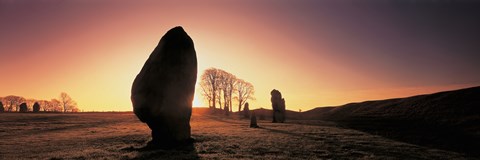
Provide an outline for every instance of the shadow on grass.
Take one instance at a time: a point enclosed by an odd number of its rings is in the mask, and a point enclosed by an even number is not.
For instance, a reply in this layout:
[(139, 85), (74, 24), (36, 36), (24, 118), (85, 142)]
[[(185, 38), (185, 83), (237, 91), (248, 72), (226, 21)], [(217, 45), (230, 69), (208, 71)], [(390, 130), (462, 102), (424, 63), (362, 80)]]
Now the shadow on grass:
[(199, 157), (193, 143), (190, 144), (182, 146), (168, 147), (152, 147), (148, 145), (140, 148), (128, 147), (121, 150), (128, 151), (136, 151), (137, 155), (133, 158), (132, 159), (144, 160), (145, 159), (189, 159), (194, 160), (199, 159)]
[(480, 139), (477, 135), (469, 134), (460, 128), (449, 126), (440, 126), (433, 124), (428, 124), (421, 121), (409, 120), (376, 119), (372, 118), (358, 118), (348, 120), (338, 121), (338, 124), (345, 128), (349, 128), (366, 132), (371, 134), (383, 136), (383, 137), (418, 145), (449, 150), (466, 154), (470, 156), (479, 157), (480, 155), (478, 149), (480, 146)]
[(271, 132), (285, 134), (296, 137), (305, 138), (310, 139), (315, 141), (322, 140), (321, 138), (310, 136), (305, 135), (296, 133), (294, 133), (282, 130), (268, 128), (262, 127), (258, 127), (258, 129), (263, 129)]

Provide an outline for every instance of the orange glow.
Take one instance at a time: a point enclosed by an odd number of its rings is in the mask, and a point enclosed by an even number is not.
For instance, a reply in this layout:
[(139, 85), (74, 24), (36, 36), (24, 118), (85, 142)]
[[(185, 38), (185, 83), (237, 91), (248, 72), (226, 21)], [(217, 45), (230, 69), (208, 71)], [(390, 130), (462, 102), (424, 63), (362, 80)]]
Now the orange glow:
[[(311, 30), (306, 23), (313, 20), (302, 21), (290, 11), (287, 5), (268, 8), (252, 1), (244, 5), (230, 5), (226, 2), (214, 5), (195, 2), (191, 5), (184, 5), (171, 2), (159, 2), (149, 1), (141, 3), (127, 1), (113, 4), (78, 1), (72, 1), (58, 4), (45, 4), (32, 7), (22, 3), (1, 4), (12, 5), (2, 16), (12, 15), (10, 19), (3, 16), (0, 49), (0, 96), (19, 95), (27, 98), (44, 99), (57, 98), (61, 91), (67, 92), (78, 104), (82, 111), (131, 111), (130, 92), (132, 82), (163, 34), (174, 26), (181, 25), (194, 41), (198, 59), (198, 77), (206, 69), (212, 67), (221, 68), (255, 85), (255, 101), (249, 102), (251, 108), (270, 108), (270, 91), (275, 88), (281, 91), (286, 100), (287, 110), (307, 110), (321, 106), (330, 106), (366, 100), (402, 97), (479, 85), (480, 81), (468, 77), (458, 81), (451, 75), (439, 75), (436, 79), (451, 78), (448, 82), (431, 82), (428, 76), (423, 77), (399, 78), (396, 73), (408, 75), (417, 69), (381, 67), (392, 60), (355, 55), (346, 57), (337, 53), (355, 50), (375, 51), (375, 46), (370, 48), (352, 44), (347, 47), (332, 42), (335, 38), (329, 37), (337, 34), (327, 22), (319, 22), (318, 27)], [(206, 106), (197, 88), (194, 100), (194, 106)], [(319, 14), (314, 20), (329, 20), (334, 18)], [(372, 60), (380, 67), (368, 66)], [(11, 39), (4, 38), (7, 33), (11, 34)], [(25, 19), (21, 23), (12, 19)], [(476, 66), (466, 66), (471, 70)]]

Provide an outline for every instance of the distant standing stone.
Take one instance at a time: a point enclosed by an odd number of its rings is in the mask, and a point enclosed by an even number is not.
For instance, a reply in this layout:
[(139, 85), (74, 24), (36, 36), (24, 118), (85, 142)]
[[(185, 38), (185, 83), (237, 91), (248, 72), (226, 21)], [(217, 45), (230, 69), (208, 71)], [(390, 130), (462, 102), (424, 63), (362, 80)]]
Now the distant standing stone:
[(249, 118), (250, 115), (249, 104), (247, 101), (244, 105), (244, 111), (243, 109), (244, 118)]
[(163, 146), (175, 146), (192, 143), (190, 122), (197, 72), (197, 62), (196, 53), (192, 39), (187, 34), (182, 27), (175, 27), (167, 32), (162, 38), (145, 63), (139, 74), (136, 77), (132, 85), (131, 98), (134, 112), (139, 119), (147, 124), (152, 131), (152, 140), (148, 144)]
[(283, 123), (285, 120), (285, 112), (286, 108), (285, 103), (285, 99), (284, 99), (279, 91), (275, 89), (274, 88), (271, 92), (271, 99), (273, 114), (273, 118), (272, 122), (275, 123)]
[(257, 124), (256, 116), (254, 111), (252, 111), (250, 118), (251, 122), (250, 120), (250, 128), (258, 128), (259, 126)]

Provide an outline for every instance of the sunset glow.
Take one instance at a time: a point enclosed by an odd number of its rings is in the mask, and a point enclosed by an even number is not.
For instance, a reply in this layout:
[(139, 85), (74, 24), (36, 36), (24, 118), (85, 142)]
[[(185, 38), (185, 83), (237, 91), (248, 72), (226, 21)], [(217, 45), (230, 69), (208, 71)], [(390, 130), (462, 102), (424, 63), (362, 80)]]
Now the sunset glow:
[[(361, 3), (349, 3), (340, 5), (331, 1), (311, 1), (307, 0), (293, 1), (284, 0), (276, 1), (210, 1), (206, 3), (191, 1), (188, 6), (176, 1), (90, 1), (78, 0), (64, 1), (49, 0), (45, 1), (0, 1), (0, 96), (17, 95), (27, 98), (46, 99), (57, 98), (61, 92), (67, 92), (78, 104), (81, 111), (131, 111), (130, 92), (133, 80), (164, 33), (172, 27), (182, 26), (194, 41), (198, 59), (198, 78), (206, 68), (214, 67), (222, 69), (252, 83), (255, 88), (255, 101), (250, 101), (250, 108), (270, 108), (270, 90), (279, 89), (285, 98), (287, 109), (297, 111), (323, 106), (334, 106), (352, 102), (411, 96), (480, 85), (480, 57), (478, 44), (480, 24), (472, 12), (479, 13), (478, 9), (465, 7), (442, 10), (449, 4), (435, 6), (409, 5), (394, 8), (387, 3), (366, 6)], [(197, 106), (207, 106), (197, 86), (193, 105)]]

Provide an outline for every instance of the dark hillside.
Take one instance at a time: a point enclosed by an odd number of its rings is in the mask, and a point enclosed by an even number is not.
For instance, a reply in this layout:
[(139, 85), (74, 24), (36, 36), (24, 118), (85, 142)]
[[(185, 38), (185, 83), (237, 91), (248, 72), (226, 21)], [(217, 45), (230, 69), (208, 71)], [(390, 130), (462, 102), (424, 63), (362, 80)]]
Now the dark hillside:
[(352, 103), (337, 107), (317, 108), (303, 113), (306, 118), (334, 121), (346, 127), (362, 130), (368, 132), (379, 134), (390, 138), (402, 140), (412, 143), (456, 150), (479, 155), (475, 152), (480, 146), (480, 115), (480, 87), (470, 88), (436, 93), (403, 98), (373, 101), (369, 101), (358, 103)]

